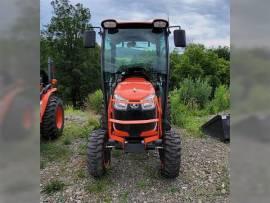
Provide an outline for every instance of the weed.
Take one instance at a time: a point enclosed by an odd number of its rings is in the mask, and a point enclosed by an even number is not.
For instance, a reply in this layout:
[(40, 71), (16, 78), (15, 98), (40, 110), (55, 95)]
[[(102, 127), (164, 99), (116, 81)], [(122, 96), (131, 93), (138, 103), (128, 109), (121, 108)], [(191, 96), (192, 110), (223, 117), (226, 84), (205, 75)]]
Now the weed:
[(76, 172), (76, 176), (80, 179), (85, 179), (87, 177), (85, 169), (80, 169)]
[(87, 100), (87, 104), (86, 106), (92, 110), (93, 110), (97, 113), (100, 113), (102, 106), (103, 94), (101, 90), (98, 90), (93, 93), (89, 95), (88, 96)]
[(44, 161), (49, 161), (47, 162), (55, 161), (60, 160), (58, 161), (63, 161), (68, 159), (71, 153), (71, 151), (65, 146), (60, 144), (54, 143), (42, 143), (40, 147), (41, 152), (41, 156), (42, 156)]
[(70, 145), (71, 143), (71, 138), (67, 136), (66, 136), (63, 141), (63, 144), (66, 145)]
[(174, 193), (178, 192), (178, 188), (174, 187), (169, 187), (168, 190), (168, 192), (173, 193)]
[(53, 180), (47, 184), (42, 191), (43, 193), (50, 194), (60, 191), (62, 191), (65, 185), (62, 181), (57, 180)]
[(147, 181), (148, 180), (143, 179), (139, 180), (136, 184), (136, 186), (140, 189), (144, 189), (149, 186), (149, 182)]
[(97, 179), (94, 183), (90, 183), (90, 184), (86, 186), (86, 190), (90, 193), (98, 194), (106, 192), (109, 186), (110, 182), (108, 178), (106, 177), (102, 177), (101, 179)]
[(127, 191), (120, 194), (120, 202), (123, 203), (127, 203), (128, 201), (129, 192)]

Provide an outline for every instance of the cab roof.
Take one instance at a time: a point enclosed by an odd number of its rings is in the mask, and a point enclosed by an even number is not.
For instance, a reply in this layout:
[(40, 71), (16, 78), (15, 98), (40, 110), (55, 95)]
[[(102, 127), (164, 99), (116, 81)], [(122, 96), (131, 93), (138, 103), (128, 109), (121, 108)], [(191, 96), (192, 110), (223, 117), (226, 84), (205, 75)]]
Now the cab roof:
[(114, 19), (106, 19), (101, 22), (101, 26), (103, 27), (103, 23), (107, 21), (115, 21), (117, 24), (117, 28), (153, 28), (153, 23), (156, 21), (163, 21), (167, 23), (167, 26), (165, 27), (169, 27), (169, 22), (167, 20), (163, 19), (156, 19), (145, 21), (118, 21)]

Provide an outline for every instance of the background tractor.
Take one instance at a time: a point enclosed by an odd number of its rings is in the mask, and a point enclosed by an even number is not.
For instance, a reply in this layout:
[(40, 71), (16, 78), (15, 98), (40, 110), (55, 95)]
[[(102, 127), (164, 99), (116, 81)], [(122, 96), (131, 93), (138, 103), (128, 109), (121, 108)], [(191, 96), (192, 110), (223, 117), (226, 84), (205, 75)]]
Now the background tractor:
[(58, 137), (62, 134), (64, 126), (64, 111), (62, 102), (60, 98), (56, 95), (57, 91), (57, 81), (54, 77), (54, 72), (53, 63), (51, 59), (49, 57), (48, 62), (48, 74), (43, 70), (41, 70), (40, 75), (40, 128), (41, 136), (46, 139), (54, 139)]
[(84, 45), (87, 49), (95, 47), (96, 41), (96, 33), (93, 28), (99, 28), (102, 41), (101, 67), (102, 77), (102, 86), (104, 98), (104, 107), (101, 120), (101, 128), (92, 132), (89, 137), (88, 152), (88, 167), (89, 173), (95, 177), (99, 177), (103, 175), (111, 160), (111, 149), (120, 149), (126, 152), (143, 152), (149, 150), (159, 150), (161, 165), (161, 174), (166, 177), (171, 178), (177, 177), (179, 173), (181, 156), (180, 136), (171, 129), (170, 120), (170, 102), (168, 97), (169, 79), (169, 42), (170, 28), (178, 28), (174, 30), (174, 42), (176, 47), (186, 47), (185, 31), (178, 26), (169, 26), (168, 20), (159, 19), (150, 22), (118, 22), (115, 20), (106, 20), (101, 23), (101, 27), (94, 27), (90, 30), (85, 32), (84, 37)]

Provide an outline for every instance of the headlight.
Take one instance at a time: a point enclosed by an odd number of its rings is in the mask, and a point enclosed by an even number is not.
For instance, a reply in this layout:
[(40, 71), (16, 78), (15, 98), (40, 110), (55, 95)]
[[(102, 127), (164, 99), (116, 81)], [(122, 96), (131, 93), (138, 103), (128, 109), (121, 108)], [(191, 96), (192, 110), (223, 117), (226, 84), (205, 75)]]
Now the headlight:
[(127, 100), (123, 98), (118, 95), (115, 94), (114, 97), (114, 101), (115, 99), (114, 104), (114, 108), (118, 110), (126, 110), (127, 108)]
[(158, 20), (154, 20), (153, 23), (153, 27), (156, 28), (164, 28), (168, 27), (168, 22), (164, 20), (160, 19), (161, 20), (156, 19)]
[(104, 28), (116, 28), (117, 27), (117, 23), (116, 20), (110, 19), (112, 20), (108, 19), (110, 20), (106, 20), (101, 23)]
[(142, 110), (151, 110), (155, 108), (155, 103), (154, 101), (155, 95), (150, 95), (148, 96), (140, 102), (142, 102)]

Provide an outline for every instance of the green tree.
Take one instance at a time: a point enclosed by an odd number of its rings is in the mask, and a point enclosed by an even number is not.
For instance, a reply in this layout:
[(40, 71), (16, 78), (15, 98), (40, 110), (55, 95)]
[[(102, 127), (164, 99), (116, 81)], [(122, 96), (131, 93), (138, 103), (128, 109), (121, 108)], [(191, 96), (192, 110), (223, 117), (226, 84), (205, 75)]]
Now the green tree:
[(72, 5), (69, 0), (55, 0), (51, 2), (53, 9), (53, 15), (49, 24), (45, 26), (41, 33), (41, 69), (47, 69), (47, 60), (48, 56), (52, 57), (55, 63), (56, 69), (56, 76), (59, 81), (59, 91), (63, 96), (65, 101), (71, 101), (74, 107), (81, 105), (88, 94), (100, 87), (100, 78), (99, 47), (92, 49), (87, 49), (83, 48), (83, 42), (82, 35), (84, 31), (90, 29), (91, 25), (90, 23), (91, 15), (90, 10), (79, 3), (75, 5)]
[(212, 87), (212, 95), (213, 97), (215, 88), (222, 84), (229, 86), (229, 80), (230, 72), (229, 70), (230, 64), (229, 60), (225, 60), (226, 57), (219, 56), (214, 50), (216, 49), (208, 49), (203, 46), (205, 45), (197, 44), (190, 44), (182, 55), (177, 52), (173, 51), (170, 55), (171, 81), (171, 89), (179, 88), (181, 82), (186, 78), (190, 78), (194, 80), (200, 78), (204, 80), (207, 80)]
[(228, 61), (230, 60), (230, 48), (226, 46), (218, 46), (217, 48), (209, 49), (212, 51), (217, 54), (219, 58), (222, 58)]

